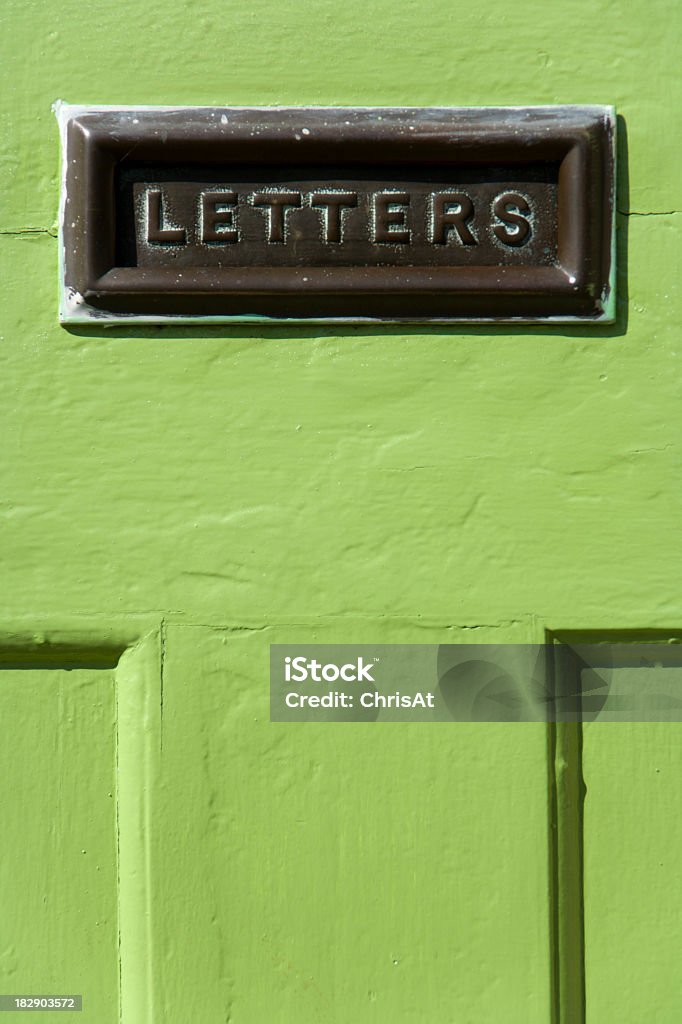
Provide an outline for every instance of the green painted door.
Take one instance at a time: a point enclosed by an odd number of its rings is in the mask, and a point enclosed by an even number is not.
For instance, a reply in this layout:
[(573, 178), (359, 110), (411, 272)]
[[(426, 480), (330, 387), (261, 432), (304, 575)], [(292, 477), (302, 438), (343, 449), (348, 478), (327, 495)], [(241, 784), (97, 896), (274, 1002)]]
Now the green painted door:
[[(0, 629), (0, 994), (83, 994), (82, 1024), (424, 1024), (678, 1024), (682, 1010), (679, 792), (682, 726), (591, 724), (582, 734), (534, 725), (287, 725), (268, 722), (268, 652), (270, 643), (515, 643), (582, 635), (679, 637), (679, 216), (676, 212), (679, 13), (673, 2), (510, 4), (292, 3), (149, 5), (6, 2), (3, 14), (2, 255), (2, 585)], [(615, 327), (60, 328), (57, 324), (58, 139), (50, 104), (58, 98), (85, 103), (436, 105), (614, 103), (621, 113), (618, 219), (619, 317)]]

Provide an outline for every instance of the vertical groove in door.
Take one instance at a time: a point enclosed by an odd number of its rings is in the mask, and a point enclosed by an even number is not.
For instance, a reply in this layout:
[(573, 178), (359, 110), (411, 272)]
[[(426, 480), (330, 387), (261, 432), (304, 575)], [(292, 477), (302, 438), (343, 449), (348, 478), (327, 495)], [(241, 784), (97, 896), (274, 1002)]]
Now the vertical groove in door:
[(583, 814), (585, 791), (582, 770), (582, 724), (578, 722), (555, 722), (548, 725), (548, 750), (550, 825), (552, 955), (553, 969), (552, 1024), (585, 1024), (585, 966), (583, 882)]
[(119, 950), (120, 1024), (152, 1024), (156, 1019), (153, 983), (154, 956), (153, 951), (152, 860), (153, 802), (157, 789), (160, 752), (161, 698), (161, 648), (160, 631), (154, 630), (123, 651), (116, 669), (117, 703), (117, 801)]

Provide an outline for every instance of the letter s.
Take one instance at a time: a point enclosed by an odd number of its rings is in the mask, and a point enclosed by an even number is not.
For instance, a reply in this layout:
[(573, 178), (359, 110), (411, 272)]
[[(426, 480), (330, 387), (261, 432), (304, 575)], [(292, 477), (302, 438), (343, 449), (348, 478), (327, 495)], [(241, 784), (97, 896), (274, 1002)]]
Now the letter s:
[(495, 224), (493, 230), (496, 236), (503, 244), (513, 247), (519, 247), (527, 241), (531, 233), (530, 218), (533, 212), (529, 203), (521, 194), (508, 192), (497, 196), (493, 203), (493, 212), (501, 223)]
[(299, 682), (305, 681), (307, 678), (306, 661), (305, 657), (300, 656), (293, 659), (291, 665), (294, 673), (291, 677), (292, 681)]

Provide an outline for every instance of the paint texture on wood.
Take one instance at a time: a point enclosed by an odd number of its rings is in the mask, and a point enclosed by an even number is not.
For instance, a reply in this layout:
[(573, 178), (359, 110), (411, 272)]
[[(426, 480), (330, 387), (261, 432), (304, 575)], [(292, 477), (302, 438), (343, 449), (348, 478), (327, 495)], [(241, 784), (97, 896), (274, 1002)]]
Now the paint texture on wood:
[[(82, 1024), (113, 1024), (119, 1020), (118, 919), (115, 698), (111, 672), (87, 670), (0, 670), (0, 805), (2, 818), (0, 830), (0, 975), (3, 993), (49, 995), (84, 994)], [(20, 1020), (44, 1021), (45, 1012), (24, 1012)]]
[[(542, 642), (544, 629), (680, 629), (679, 144), (670, 119), (680, 105), (679, 6), (670, 0), (563, 4), (346, 2), (160, 5), (9, 1), (4, 4), (0, 230), (2, 281), (0, 353), (2, 628), (40, 634), (81, 618), (80, 640), (109, 631), (134, 646), (138, 619), (164, 621), (157, 663), (116, 670), (119, 738), (130, 744), (120, 795), (129, 827), (121, 856), (124, 925), (123, 1024), (262, 1024), (386, 1024), (547, 1024), (550, 1010), (549, 809), (544, 738), (530, 726), (325, 731), (267, 723), (267, 645), (272, 642)], [(431, 105), (605, 103), (619, 110), (618, 322), (594, 328), (206, 328), (66, 329), (57, 325), (58, 135), (51, 105), (58, 98), (77, 103)], [(670, 912), (680, 902), (673, 858), (678, 829), (672, 814), (682, 767), (675, 727), (611, 726), (584, 736), (587, 1024), (677, 1024), (680, 971), (666, 951), (679, 946)], [(28, 691), (31, 746), (4, 729), (12, 776), (3, 807), (13, 863), (24, 802), (51, 800), (54, 732), (39, 670)], [(51, 906), (87, 881), (85, 920), (112, 920), (117, 896), (110, 812), (95, 800), (86, 811), (74, 783), (79, 822), (103, 844), (97, 883), (66, 859)], [(90, 728), (66, 754), (86, 791), (111, 773), (112, 711), (73, 684)], [(14, 945), (37, 956), (30, 984), (59, 984), (43, 943), (19, 925), (1, 945), (2, 989), (12, 991)], [(110, 944), (86, 962), (92, 999), (107, 995), (117, 950)]]
[[(203, 992), (206, 1019), (306, 1021), (422, 1022), (426, 1007), (433, 1020), (494, 1020), (506, 1002), (505, 1019), (516, 1024), (547, 1024), (549, 983), (546, 745), (544, 725), (464, 725), (456, 729), (394, 723), (379, 742), (374, 725), (291, 725), (269, 722), (269, 701), (260, 679), (267, 669), (269, 644), (286, 635), (302, 639), (309, 631), (299, 625), (239, 632), (173, 625), (167, 630), (164, 688), (162, 776), (165, 784), (155, 814), (154, 859), (158, 866), (157, 893), (173, 893), (171, 900), (155, 899), (154, 951), (159, 1020), (182, 1022), (192, 1015), (195, 997), (187, 980)], [(397, 630), (370, 622), (350, 632), (344, 626), (315, 627), (318, 641), (343, 641), (360, 632), (388, 641)], [(494, 870), (486, 852), (493, 841), (497, 852)], [(203, 684), (188, 698), (188, 687), (199, 678)]]
[(585, 806), (585, 897), (586, 997), (589, 1022), (601, 1020), (635, 1022), (645, 1017), (666, 1024), (675, 1024), (680, 1014), (680, 966), (675, 951), (682, 941), (682, 891), (679, 880), (680, 830), (680, 781), (682, 766), (682, 730), (678, 723), (616, 724), (591, 723), (584, 726), (584, 767), (587, 790)]

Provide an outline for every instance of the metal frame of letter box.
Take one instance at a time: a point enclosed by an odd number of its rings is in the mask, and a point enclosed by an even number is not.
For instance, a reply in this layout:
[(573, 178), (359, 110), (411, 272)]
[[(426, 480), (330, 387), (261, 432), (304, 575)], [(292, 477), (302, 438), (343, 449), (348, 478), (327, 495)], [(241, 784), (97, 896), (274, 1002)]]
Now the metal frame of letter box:
[[(614, 321), (615, 112), (604, 106), (505, 108), (242, 108), (80, 107), (60, 104), (56, 110), (61, 124), (64, 164), (60, 225), (63, 284), (60, 317), (62, 323), (111, 323), (350, 322), (554, 322), (609, 323)], [(115, 266), (115, 167), (133, 153), (136, 160), (171, 166), (178, 163), (227, 164), (237, 161), (276, 167), (307, 162), (337, 167), (345, 162), (381, 164), (412, 163), (416, 170), (433, 162), (473, 165), (558, 161), (558, 263), (554, 266), (505, 266), (183, 267), (181, 280), (174, 268), (120, 267)]]

